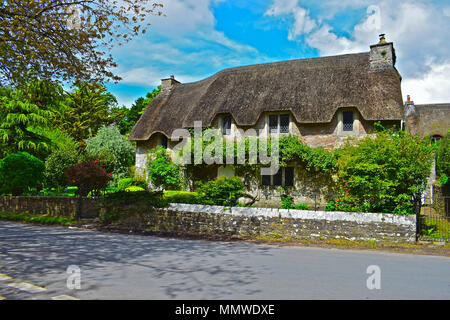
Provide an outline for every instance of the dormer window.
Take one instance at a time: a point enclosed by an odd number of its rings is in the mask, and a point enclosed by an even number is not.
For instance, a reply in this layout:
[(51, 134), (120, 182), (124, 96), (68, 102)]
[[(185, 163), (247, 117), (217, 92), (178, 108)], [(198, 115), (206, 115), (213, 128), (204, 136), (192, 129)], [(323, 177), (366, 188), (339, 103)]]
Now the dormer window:
[(343, 131), (353, 131), (354, 116), (352, 111), (345, 111), (347, 112), (343, 112)]
[(231, 115), (226, 115), (222, 117), (222, 131), (223, 135), (230, 135), (231, 133), (231, 126), (232, 120)]
[(290, 119), (290, 118), (289, 114), (281, 114), (279, 115), (269, 115), (269, 133), (289, 133)]

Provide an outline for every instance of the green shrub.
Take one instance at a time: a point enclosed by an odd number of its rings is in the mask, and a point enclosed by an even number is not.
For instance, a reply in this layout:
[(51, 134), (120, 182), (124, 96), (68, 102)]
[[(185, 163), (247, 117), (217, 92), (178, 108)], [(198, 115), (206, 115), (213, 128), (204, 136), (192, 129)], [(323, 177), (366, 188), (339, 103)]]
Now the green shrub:
[(52, 152), (45, 162), (45, 183), (46, 187), (54, 187), (60, 189), (68, 185), (68, 181), (65, 175), (65, 170), (69, 167), (73, 166), (82, 161), (81, 156), (78, 150), (71, 145), (66, 146)]
[(198, 194), (201, 201), (205, 204), (214, 205), (233, 206), (237, 205), (239, 197), (243, 194), (244, 185), (239, 177), (228, 177), (222, 176), (213, 181), (202, 183), (198, 189)]
[(429, 176), (433, 159), (433, 148), (427, 140), (416, 137), (412, 139), (407, 132), (381, 129), (375, 136), (368, 136), (352, 144), (348, 144), (336, 152), (338, 156), (338, 177), (341, 188), (342, 196), (336, 199), (349, 206), (351, 210), (357, 209), (369, 209), (364, 211), (384, 213), (388, 212), (400, 214), (412, 213), (420, 206), (421, 196)]
[(440, 141), (438, 151), (437, 150), (436, 162), (437, 172), (440, 177), (440, 182), (442, 186), (448, 183), (450, 175), (450, 129), (446, 136)]
[(309, 206), (308, 205), (304, 203), (300, 203), (300, 204), (295, 205), (295, 209), (298, 210), (310, 210)]
[(293, 209), (295, 208), (293, 198), (289, 196), (285, 196), (281, 198), (282, 204), (280, 207), (280, 209)]
[(133, 186), (133, 178), (126, 178), (118, 181), (118, 185), (117, 186), (119, 191), (122, 191), (129, 187)]
[(165, 149), (161, 147), (150, 150), (150, 159), (147, 164), (148, 171), (148, 175), (149, 179), (155, 187), (160, 188), (164, 190), (169, 189), (177, 189), (181, 187), (182, 183), (181, 169), (177, 164), (173, 163)]
[(106, 223), (110, 223), (131, 215), (138, 215), (148, 211), (150, 208), (160, 208), (168, 206), (168, 202), (163, 196), (163, 192), (159, 191), (139, 191), (133, 192), (119, 191), (117, 192), (108, 194), (103, 197), (102, 206), (103, 208), (100, 216), (100, 220)]
[(200, 198), (199, 197), (197, 192), (179, 191), (165, 191), (164, 194), (164, 198), (170, 203), (175, 203), (196, 204), (201, 204), (202, 202)]
[(137, 186), (132, 186), (128, 187), (124, 190), (127, 192), (134, 192), (145, 191), (145, 189)]
[(136, 179), (137, 178), (127, 178), (119, 180), (117, 187), (119, 191), (122, 191), (132, 186), (142, 188), (140, 189), (146, 190), (147, 188), (147, 184), (145, 181)]
[(128, 175), (130, 166), (132, 166), (135, 160), (135, 149), (131, 143), (126, 138), (126, 137), (120, 134), (120, 130), (114, 125), (109, 126), (100, 128), (96, 136), (86, 140), (86, 151), (98, 161), (103, 160), (105, 162), (101, 165), (111, 174), (111, 181), (116, 182), (124, 178)]
[(44, 173), (45, 167), (44, 162), (26, 152), (19, 152), (21, 153), (10, 154), (0, 161), (0, 193), (10, 193), (15, 196), (20, 195), (28, 189), (31, 188), (39, 188), (44, 179)]

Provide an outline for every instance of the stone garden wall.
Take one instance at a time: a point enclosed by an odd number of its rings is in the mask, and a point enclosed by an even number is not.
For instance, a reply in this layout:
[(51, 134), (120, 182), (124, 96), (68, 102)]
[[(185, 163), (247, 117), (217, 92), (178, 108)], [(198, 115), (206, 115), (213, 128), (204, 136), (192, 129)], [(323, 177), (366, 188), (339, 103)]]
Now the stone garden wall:
[[(266, 208), (230, 207), (181, 204), (171, 204), (168, 208), (158, 209), (139, 207), (131, 204), (124, 207), (114, 207), (112, 213), (120, 218), (112, 223), (120, 228), (138, 231), (157, 231), (181, 234), (185, 233), (203, 235), (220, 235), (227, 236), (284, 238), (297, 239), (343, 239), (361, 241), (373, 240), (379, 242), (415, 242), (416, 230), (416, 216), (400, 216), (389, 214), (287, 210)], [(67, 197), (0, 197), (0, 212), (43, 214), (63, 216), (75, 216), (77, 205), (77, 198)], [(106, 212), (101, 208), (99, 199), (83, 198), (82, 217), (95, 217)]]
[(182, 233), (253, 237), (287, 238), (294, 239), (343, 239), (359, 241), (396, 242), (415, 242), (416, 228), (416, 216), (398, 216), (390, 214), (333, 212), (317, 211), (286, 210), (280, 209), (209, 206), (181, 204), (171, 204), (169, 208), (159, 209), (155, 212), (143, 213), (128, 218), (121, 222), (136, 231), (156, 231)]
[[(0, 196), (0, 212), (16, 213), (45, 214), (53, 216), (75, 217), (78, 203), (78, 198), (72, 197), (43, 197), (9, 196)], [(98, 200), (91, 198), (83, 198), (81, 210), (82, 214), (81, 218), (86, 218), (97, 217), (99, 213)]]

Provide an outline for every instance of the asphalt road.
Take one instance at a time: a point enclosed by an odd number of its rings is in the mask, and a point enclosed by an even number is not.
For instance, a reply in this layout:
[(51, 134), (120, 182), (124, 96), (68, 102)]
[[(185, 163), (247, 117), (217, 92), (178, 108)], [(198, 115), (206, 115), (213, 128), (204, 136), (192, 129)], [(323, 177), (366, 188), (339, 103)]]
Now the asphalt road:
[[(88, 230), (28, 225), (0, 221), (0, 299), (163, 299), (289, 299), (450, 299), (450, 259), (445, 257), (412, 255), (362, 251), (261, 245), (238, 242), (221, 242), (173, 239), (97, 232)], [(380, 289), (368, 290), (367, 279), (376, 275), (367, 273), (367, 268), (372, 265), (379, 266), (379, 281)], [(75, 273), (68, 274), (67, 270), (70, 265)], [(78, 279), (81, 289), (76, 289)]]

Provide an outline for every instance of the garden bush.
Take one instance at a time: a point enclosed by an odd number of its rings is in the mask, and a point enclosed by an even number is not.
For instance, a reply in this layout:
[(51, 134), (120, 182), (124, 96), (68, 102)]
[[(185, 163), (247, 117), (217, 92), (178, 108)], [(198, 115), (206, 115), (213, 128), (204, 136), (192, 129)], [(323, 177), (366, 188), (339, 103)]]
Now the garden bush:
[(65, 187), (69, 184), (67, 178), (65, 174), (65, 170), (69, 167), (73, 166), (82, 161), (81, 155), (77, 148), (70, 145), (65, 146), (52, 152), (45, 162), (45, 183), (46, 187), (54, 187), (58, 189), (61, 189)]
[(0, 161), (0, 193), (7, 194), (11, 193), (13, 196), (17, 196), (28, 190), (30, 188), (35, 188), (39, 189), (44, 179), (44, 173), (45, 167), (44, 162), (26, 152), (21, 152), (8, 155)]
[(148, 177), (151, 182), (155, 187), (160, 188), (164, 190), (169, 189), (179, 189), (183, 183), (182, 178), (181, 171), (180, 167), (171, 160), (167, 150), (161, 147), (150, 150), (150, 159), (147, 163), (148, 173)]
[(128, 188), (133, 186), (135, 187), (139, 187), (145, 190), (147, 189), (147, 184), (145, 181), (136, 179), (137, 178), (126, 178), (118, 181), (118, 185), (117, 186), (119, 191), (122, 191)]
[(308, 205), (304, 203), (300, 203), (300, 204), (295, 205), (295, 209), (298, 210), (310, 210), (309, 206)]
[(132, 186), (128, 187), (124, 190), (127, 192), (134, 192), (145, 191), (145, 189), (137, 186)]
[(70, 184), (78, 187), (78, 194), (81, 196), (86, 196), (92, 191), (96, 195), (98, 195), (100, 191), (105, 188), (110, 178), (110, 177), (104, 168), (102, 168), (99, 164), (89, 161), (85, 161), (87, 162), (82, 162), (74, 166), (67, 168), (65, 172), (67, 178)]
[(212, 205), (234, 206), (238, 204), (238, 199), (242, 196), (243, 192), (244, 185), (239, 177), (228, 177), (222, 176), (213, 181), (202, 183), (198, 189), (198, 195), (202, 203)]
[(437, 173), (440, 177), (440, 181), (443, 186), (448, 183), (450, 179), (450, 129), (446, 135), (439, 143), (439, 147), (437, 152), (436, 161)]
[(110, 223), (119, 220), (119, 219), (133, 215), (139, 215), (145, 212), (152, 208), (162, 208), (168, 206), (168, 202), (163, 196), (163, 192), (159, 191), (137, 191), (133, 192), (120, 191), (108, 194), (103, 197), (102, 204), (102, 212), (100, 216), (101, 222)]
[(352, 141), (336, 152), (338, 159), (338, 177), (341, 188), (341, 196), (337, 198), (343, 205), (361, 210), (367, 208), (365, 211), (386, 213), (405, 214), (413, 214), (419, 208), (422, 194), (430, 172), (433, 159), (433, 148), (426, 139), (416, 138), (411, 138), (407, 132), (390, 130), (386, 130), (381, 127), (379, 132), (374, 136), (370, 136), (358, 141)]
[(176, 203), (195, 204), (202, 204), (202, 202), (197, 192), (179, 191), (165, 191), (164, 194), (164, 198), (170, 203)]
[(86, 140), (86, 151), (98, 161), (102, 160), (104, 163), (101, 165), (111, 174), (111, 181), (117, 182), (127, 176), (129, 172), (129, 167), (132, 166), (135, 160), (135, 149), (131, 143), (126, 138), (126, 137), (120, 134), (120, 130), (114, 125), (100, 128), (96, 136)]

